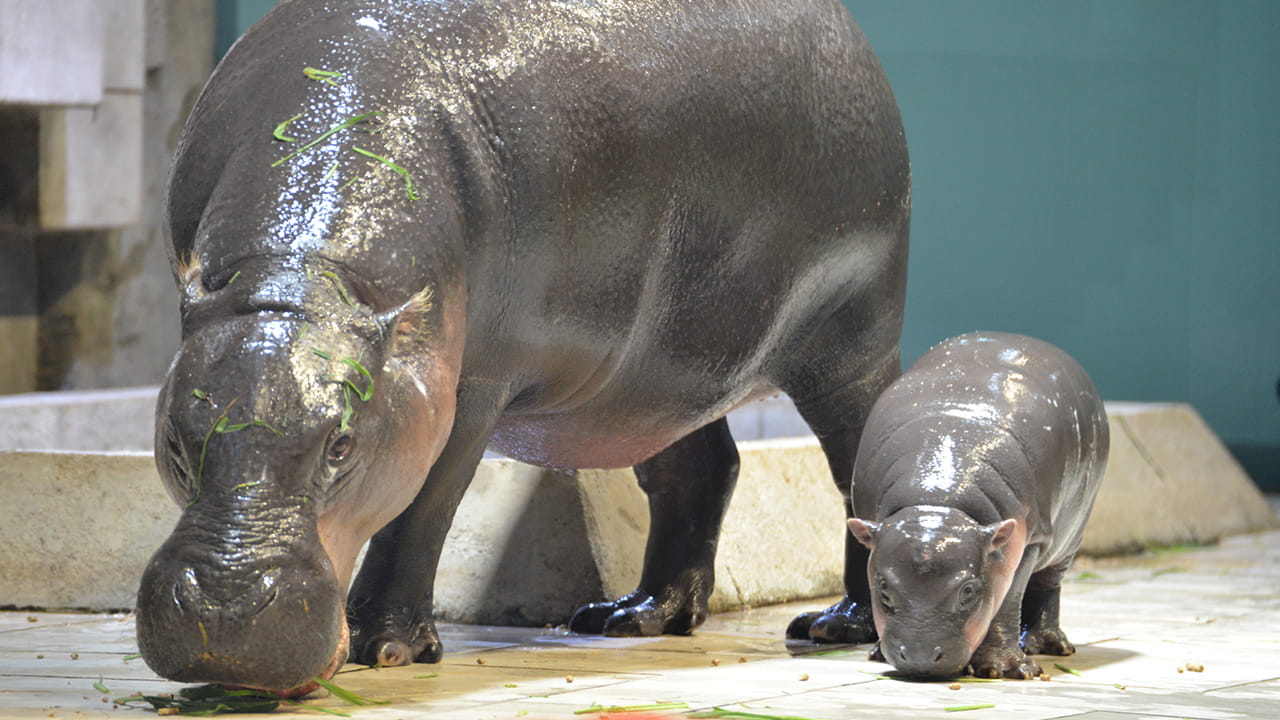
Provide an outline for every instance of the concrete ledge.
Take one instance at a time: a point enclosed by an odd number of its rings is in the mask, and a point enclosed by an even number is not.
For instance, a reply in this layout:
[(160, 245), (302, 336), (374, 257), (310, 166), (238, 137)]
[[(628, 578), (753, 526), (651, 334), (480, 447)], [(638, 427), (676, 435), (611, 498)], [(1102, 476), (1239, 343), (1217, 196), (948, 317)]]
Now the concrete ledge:
[[(648, 524), (647, 503), (630, 470), (557, 473), (501, 459), (485, 461), (458, 513), (442, 559), (437, 590), (437, 616), (454, 621), (501, 624), (561, 623), (581, 603), (619, 596), (635, 588)], [(8, 511), (0, 532), (0, 606), (125, 608), (132, 607), (137, 580), (150, 554), (165, 539), (179, 512), (162, 489), (149, 453), (89, 453), (0, 451), (0, 502)], [(1106, 555), (1154, 545), (1212, 541), (1221, 536), (1276, 527), (1276, 518), (1260, 493), (1192, 409), (1182, 404), (1111, 408), (1113, 456), (1083, 545), (1086, 552)], [(836, 594), (840, 591), (843, 533), (841, 503), (816, 442), (810, 438), (741, 443), (742, 473), (722, 530), (713, 609), (719, 610)]]

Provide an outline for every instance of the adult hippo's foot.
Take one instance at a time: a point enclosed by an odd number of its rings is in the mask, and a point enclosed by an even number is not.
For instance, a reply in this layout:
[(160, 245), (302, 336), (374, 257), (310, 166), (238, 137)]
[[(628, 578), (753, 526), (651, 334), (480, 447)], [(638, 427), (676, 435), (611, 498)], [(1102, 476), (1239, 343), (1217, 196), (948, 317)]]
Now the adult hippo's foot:
[(443, 655), (442, 645), (433, 620), (420, 618), (412, 619), (409, 612), (375, 614), (355, 612), (349, 619), (351, 631), (350, 661), (372, 666), (393, 667), (417, 662), (438, 663)]
[(738, 454), (726, 420), (721, 418), (686, 436), (635, 468), (637, 478), (649, 501), (650, 525), (639, 589), (615, 601), (586, 605), (576, 612), (568, 625), (573, 632), (619, 636), (650, 636), (662, 634), (688, 634), (707, 618), (709, 597), (714, 586), (714, 560), (722, 518), (738, 472)]
[(786, 629), (787, 639), (808, 640), (825, 643), (858, 644), (872, 642), (878, 639), (869, 604), (860, 604), (846, 596), (839, 602), (825, 610), (804, 613), (793, 619)]
[(600, 634), (617, 637), (638, 637), (665, 634), (688, 634), (704, 622), (708, 614), (705, 592), (696, 597), (689, 597), (683, 602), (673, 599), (663, 601), (639, 590), (612, 602), (587, 604), (575, 612), (569, 623), (569, 630), (584, 634)]

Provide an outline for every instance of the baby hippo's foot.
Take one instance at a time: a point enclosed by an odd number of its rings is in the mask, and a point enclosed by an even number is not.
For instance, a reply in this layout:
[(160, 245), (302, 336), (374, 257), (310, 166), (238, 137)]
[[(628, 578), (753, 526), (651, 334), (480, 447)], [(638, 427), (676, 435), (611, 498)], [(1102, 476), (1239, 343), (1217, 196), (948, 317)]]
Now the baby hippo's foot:
[(1059, 627), (1047, 628), (1038, 628), (1032, 627), (1024, 630), (1021, 639), (1021, 646), (1026, 654), (1040, 654), (1066, 656), (1075, 653), (1075, 647), (1067, 638), (1064, 632)]
[(970, 660), (970, 667), (974, 676), (981, 678), (1033, 679), (1042, 673), (1039, 665), (1017, 646), (989, 646), (983, 645), (976, 650)]
[(822, 611), (804, 613), (793, 619), (786, 629), (786, 637), (790, 639), (808, 640), (825, 643), (859, 644), (875, 641), (877, 636), (869, 604), (861, 604), (846, 597), (838, 603)]
[(575, 633), (588, 634), (600, 634), (617, 637), (637, 637), (667, 634), (688, 634), (705, 620), (708, 614), (706, 603), (692, 597), (686, 597), (684, 602), (665, 601), (637, 590), (615, 601), (589, 604), (578, 609), (569, 621), (569, 629)]

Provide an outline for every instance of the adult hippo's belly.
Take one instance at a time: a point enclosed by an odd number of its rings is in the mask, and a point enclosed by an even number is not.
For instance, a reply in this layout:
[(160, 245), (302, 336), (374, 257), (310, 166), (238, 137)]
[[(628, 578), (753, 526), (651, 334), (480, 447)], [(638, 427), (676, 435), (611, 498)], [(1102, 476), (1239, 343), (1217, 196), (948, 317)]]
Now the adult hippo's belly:
[[(470, 0), (423, 3), (297, 0), (280, 4), (232, 48), (197, 103), (178, 147), (167, 203), (173, 263), (181, 295), (183, 339), (157, 405), (157, 461), (169, 492), (185, 510), (144, 574), (139, 592), (138, 643), (148, 664), (166, 678), (300, 692), (348, 658), (383, 665), (439, 660), (441, 650), (431, 614), (435, 566), (454, 511), (489, 440), (518, 458), (550, 467), (634, 467), (652, 507), (650, 537), (639, 588), (622, 599), (581, 607), (570, 623), (578, 631), (625, 635), (691, 631), (705, 616), (720, 520), (736, 477), (737, 454), (722, 415), (764, 392), (787, 391), (819, 437), (846, 497), (861, 426), (876, 395), (897, 376), (910, 196), (907, 150), (892, 93), (867, 42), (838, 1), (648, 0), (542, 3)], [(797, 620), (790, 631), (820, 640), (859, 641), (874, 636), (865, 590), (865, 549), (846, 542), (848, 599), (828, 611)], [(352, 582), (357, 551), (371, 537), (367, 559)]]

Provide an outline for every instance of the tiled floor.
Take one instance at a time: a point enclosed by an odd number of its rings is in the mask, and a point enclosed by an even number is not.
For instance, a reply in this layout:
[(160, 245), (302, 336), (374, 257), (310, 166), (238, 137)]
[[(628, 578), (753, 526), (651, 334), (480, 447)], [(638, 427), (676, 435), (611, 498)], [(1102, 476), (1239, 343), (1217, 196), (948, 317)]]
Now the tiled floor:
[[(372, 720), (425, 717), (460, 720), (576, 717), (589, 708), (671, 702), (688, 704), (673, 715), (718, 707), (763, 715), (836, 720), (851, 718), (1063, 718), (1133, 720), (1140, 718), (1280, 718), (1280, 532), (1226, 539), (1219, 546), (1080, 563), (1063, 593), (1063, 625), (1080, 650), (1071, 658), (1039, 658), (1052, 680), (920, 684), (882, 677), (889, 666), (866, 661), (866, 647), (821, 647), (785, 644), (781, 630), (796, 611), (822, 606), (820, 601), (716, 615), (695, 636), (629, 640), (573, 636), (550, 630), (462, 626), (443, 627), (447, 654), (442, 664), (379, 670), (350, 666), (336, 679), (344, 688), (386, 704), (356, 708), (335, 697), (308, 698), (303, 707), (282, 706), (276, 716), (323, 717), (317, 706)], [(136, 658), (131, 617), (0, 612), (0, 718), (143, 718), (152, 711), (114, 707), (111, 699), (139, 692), (157, 694), (178, 688), (157, 678)], [(954, 707), (990, 706), (957, 712)]]

